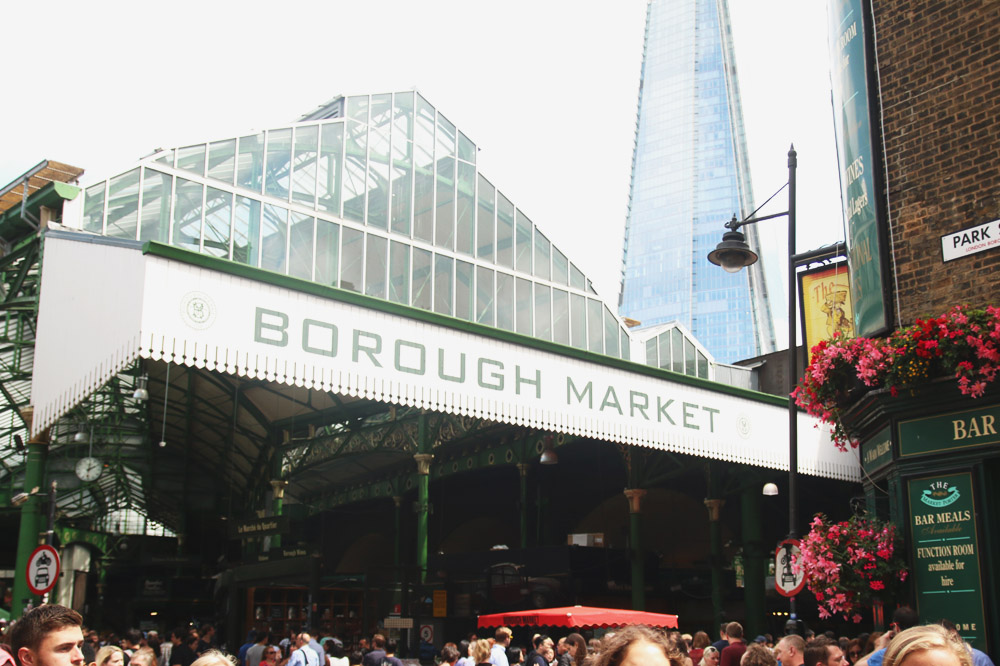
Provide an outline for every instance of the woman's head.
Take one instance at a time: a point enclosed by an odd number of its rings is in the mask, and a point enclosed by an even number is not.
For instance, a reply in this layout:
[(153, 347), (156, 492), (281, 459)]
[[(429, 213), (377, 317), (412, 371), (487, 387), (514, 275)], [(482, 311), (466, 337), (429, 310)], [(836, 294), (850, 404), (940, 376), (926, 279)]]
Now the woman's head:
[(692, 644), (692, 648), (696, 649), (700, 648), (703, 649), (710, 646), (711, 642), (707, 633), (703, 631), (699, 631), (694, 634)]
[(265, 647), (263, 654), (264, 659), (269, 662), (275, 662), (279, 660), (280, 656), (280, 648), (274, 645), (270, 645)]
[(935, 666), (972, 666), (971, 655), (961, 640), (940, 625), (927, 625), (906, 629), (894, 637), (887, 648), (883, 660), (883, 666), (925, 666), (931, 664)]
[(571, 633), (566, 638), (566, 644), (570, 655), (577, 664), (580, 664), (587, 655), (587, 645), (583, 636), (577, 633)]
[(596, 662), (597, 666), (681, 666), (681, 655), (662, 632), (643, 625), (635, 625), (624, 628), (605, 638), (602, 644), (602, 651)]
[(191, 666), (237, 666), (237, 661), (233, 658), (217, 650), (208, 650), (192, 663)]
[(490, 643), (485, 639), (477, 639), (470, 647), (472, 656), (476, 664), (488, 662), (490, 657)]
[(777, 661), (772, 651), (762, 644), (754, 643), (747, 646), (746, 650), (740, 661), (741, 666), (777, 666)]
[(862, 649), (863, 649), (859, 638), (855, 638), (850, 640), (845, 651), (845, 655), (851, 664), (859, 660), (862, 655), (863, 657)]
[(710, 645), (706, 647), (705, 646), (701, 661), (695, 666), (718, 666), (720, 659), (720, 654), (717, 648)]
[(97, 653), (95, 660), (96, 666), (123, 666), (124, 662), (124, 658), (122, 649), (116, 646), (109, 645), (101, 648)]
[(688, 643), (684, 638), (680, 631), (674, 631), (669, 634), (668, 639), (675, 647), (680, 652), (683, 657), (687, 657), (688, 653)]

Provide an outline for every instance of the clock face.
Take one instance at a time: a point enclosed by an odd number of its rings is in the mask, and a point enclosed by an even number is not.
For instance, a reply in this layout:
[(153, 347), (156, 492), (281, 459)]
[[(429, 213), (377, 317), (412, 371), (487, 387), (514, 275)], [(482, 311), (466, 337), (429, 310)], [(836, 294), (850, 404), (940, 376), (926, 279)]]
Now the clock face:
[(92, 457), (85, 457), (76, 463), (75, 471), (77, 475), (82, 481), (91, 482), (99, 478), (103, 470), (103, 465), (99, 459)]

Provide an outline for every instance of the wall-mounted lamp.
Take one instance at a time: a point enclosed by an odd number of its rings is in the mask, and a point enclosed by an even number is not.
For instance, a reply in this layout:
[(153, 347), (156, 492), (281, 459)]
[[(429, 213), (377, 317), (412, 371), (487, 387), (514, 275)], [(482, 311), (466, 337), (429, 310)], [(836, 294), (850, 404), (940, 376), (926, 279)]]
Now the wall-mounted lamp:
[(772, 482), (769, 482), (763, 485), (762, 494), (766, 496), (776, 496), (780, 493), (776, 484)]
[(544, 449), (541, 454), (539, 462), (544, 465), (553, 465), (558, 464), (559, 461), (558, 456), (553, 447), (553, 441), (551, 435), (544, 438)]
[(149, 399), (149, 393), (147, 389), (148, 377), (144, 375), (137, 378), (136, 383), (136, 387), (132, 396), (135, 400), (144, 401)]

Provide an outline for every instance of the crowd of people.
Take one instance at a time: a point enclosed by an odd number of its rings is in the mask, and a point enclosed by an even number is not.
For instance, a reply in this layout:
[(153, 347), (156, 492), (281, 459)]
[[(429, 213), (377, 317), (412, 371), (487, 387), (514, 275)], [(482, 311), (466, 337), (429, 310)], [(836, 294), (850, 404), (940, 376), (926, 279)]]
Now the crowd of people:
[[(915, 611), (905, 606), (896, 610), (889, 632), (863, 633), (856, 637), (836, 637), (833, 632), (816, 635), (799, 622), (792, 621), (786, 627), (786, 635), (776, 640), (768, 633), (747, 641), (740, 623), (730, 622), (721, 626), (719, 639), (713, 642), (706, 632), (700, 631), (692, 635), (675, 630), (663, 631), (640, 626), (609, 631), (600, 639), (593, 638), (588, 641), (578, 632), (556, 640), (546, 634), (533, 634), (530, 646), (514, 644), (510, 628), (499, 628), (491, 642), (482, 639), (447, 645), (441, 654), (441, 662), (456, 666), (515, 666), (522, 664), (539, 666), (732, 666), (900, 666), (909, 654), (908, 666), (994, 666), (989, 657), (962, 640), (954, 624), (944, 620), (936, 624), (919, 626)], [(924, 652), (934, 652), (935, 661), (921, 661)], [(466, 649), (469, 656), (451, 659)]]
[[(769, 634), (748, 641), (739, 622), (724, 623), (715, 642), (703, 631), (690, 634), (635, 625), (605, 632), (603, 636), (588, 639), (574, 631), (557, 638), (540, 632), (515, 642), (513, 630), (501, 626), (489, 639), (472, 635), (457, 643), (446, 643), (433, 659), (440, 666), (751, 666), (994, 666), (989, 656), (964, 642), (953, 624), (947, 621), (921, 626), (912, 608), (897, 608), (888, 632), (836, 638), (831, 631), (816, 636), (794, 621), (786, 625), (786, 635), (775, 641)], [(378, 633), (347, 648), (336, 636), (317, 638), (307, 631), (281, 638), (268, 632), (252, 632), (233, 655), (215, 647), (212, 626), (174, 629), (166, 642), (155, 632), (130, 631), (120, 637), (107, 633), (103, 637), (84, 627), (82, 617), (74, 610), (50, 603), (30, 610), (4, 633), (0, 649), (0, 666), (402, 666), (395, 640)]]

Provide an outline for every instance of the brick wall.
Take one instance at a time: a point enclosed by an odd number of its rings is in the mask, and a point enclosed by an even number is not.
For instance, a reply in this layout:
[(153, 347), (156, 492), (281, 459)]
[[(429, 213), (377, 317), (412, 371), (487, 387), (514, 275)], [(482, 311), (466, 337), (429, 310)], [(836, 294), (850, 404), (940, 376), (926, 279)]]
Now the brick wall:
[(956, 3), (937, 0), (873, 0), (883, 108), (891, 231), (895, 262), (896, 291), (902, 324), (911, 323), (916, 317), (940, 314), (955, 304), (1000, 305), (1000, 247), (943, 264), (940, 236), (1000, 218), (1000, 0), (964, 0)]

